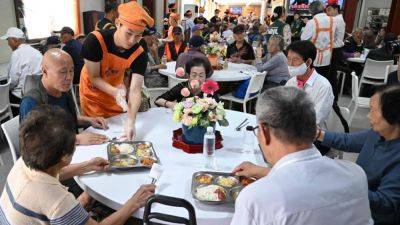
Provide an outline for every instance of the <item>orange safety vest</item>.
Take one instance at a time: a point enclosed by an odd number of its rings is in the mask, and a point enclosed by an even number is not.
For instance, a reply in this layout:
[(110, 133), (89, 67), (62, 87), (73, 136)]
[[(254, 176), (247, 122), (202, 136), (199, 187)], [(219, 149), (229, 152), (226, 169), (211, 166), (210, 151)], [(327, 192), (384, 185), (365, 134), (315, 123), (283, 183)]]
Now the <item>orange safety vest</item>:
[(329, 27), (330, 28), (320, 28), (320, 26), (318, 21), (315, 17), (314, 19), (316, 26), (316, 34), (312, 40), (312, 43), (315, 44), (318, 38), (320, 32), (329, 32), (330, 40), (329, 47), (321, 49), (317, 48), (317, 54), (316, 59), (318, 64), (321, 64), (323, 59), (323, 52), (326, 51), (332, 51), (334, 46), (334, 42), (333, 23), (333, 17), (330, 16)]
[[(79, 90), (80, 92), (80, 99), (81, 107), (85, 116), (96, 117), (102, 116), (106, 118), (123, 113), (122, 107), (118, 106), (114, 97), (93, 86), (89, 78), (88, 69), (87, 71), (86, 64), (82, 69), (81, 73)], [(124, 77), (126, 69), (128, 69), (132, 63), (144, 50), (141, 46), (127, 59), (125, 59), (108, 52), (103, 36), (97, 30), (91, 33), (94, 34), (98, 40), (101, 46), (103, 54), (103, 59), (101, 60), (100, 73), (101, 78), (112, 86), (116, 87), (119, 85), (124, 83)]]
[(187, 47), (185, 43), (182, 40), (181, 44), (177, 45), (172, 41), (171, 42), (167, 42), (165, 46), (165, 51), (164, 49), (167, 59), (168, 63), (170, 61), (176, 61), (180, 54), (187, 51)]

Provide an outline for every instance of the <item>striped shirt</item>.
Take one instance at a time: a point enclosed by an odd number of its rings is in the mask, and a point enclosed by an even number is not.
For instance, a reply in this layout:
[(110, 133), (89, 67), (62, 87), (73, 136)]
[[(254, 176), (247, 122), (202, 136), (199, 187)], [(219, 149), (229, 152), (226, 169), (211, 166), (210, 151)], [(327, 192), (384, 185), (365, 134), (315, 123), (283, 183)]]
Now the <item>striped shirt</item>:
[(89, 219), (89, 215), (72, 194), (68, 192), (66, 187), (61, 184), (59, 180), (43, 172), (31, 169), (26, 166), (21, 157), (13, 167), (8, 176), (7, 181), (0, 199), (0, 224), (10, 225), (25, 224), (56, 225), (85, 225)]

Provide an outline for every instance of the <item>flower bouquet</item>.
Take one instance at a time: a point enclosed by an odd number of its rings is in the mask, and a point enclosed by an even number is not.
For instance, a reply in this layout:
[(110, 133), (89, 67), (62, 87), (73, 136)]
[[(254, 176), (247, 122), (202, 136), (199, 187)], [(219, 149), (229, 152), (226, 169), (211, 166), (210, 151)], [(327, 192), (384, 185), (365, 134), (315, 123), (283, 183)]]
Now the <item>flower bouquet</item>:
[[(220, 126), (228, 126), (229, 124), (225, 117), (226, 115), (223, 102), (217, 102), (213, 97), (214, 92), (219, 89), (218, 84), (214, 81), (208, 80), (201, 85), (200, 89), (204, 93), (203, 97), (196, 96), (192, 97), (189, 97), (191, 93), (189, 88), (183, 88), (181, 93), (185, 98), (180, 102), (176, 104), (174, 108), (173, 119), (176, 122), (182, 122), (183, 141), (188, 144), (202, 144), (206, 128), (209, 126), (215, 127), (215, 124), (218, 122)], [(195, 82), (192, 81), (190, 86), (192, 90), (196, 90), (196, 83), (199, 81)], [(207, 96), (211, 94), (211, 98)]]
[(205, 53), (208, 57), (212, 67), (213, 67), (214, 70), (218, 70), (222, 69), (222, 66), (219, 65), (218, 60), (220, 57), (224, 58), (226, 54), (226, 47), (216, 42), (211, 42), (213, 43), (209, 43), (205, 48)]

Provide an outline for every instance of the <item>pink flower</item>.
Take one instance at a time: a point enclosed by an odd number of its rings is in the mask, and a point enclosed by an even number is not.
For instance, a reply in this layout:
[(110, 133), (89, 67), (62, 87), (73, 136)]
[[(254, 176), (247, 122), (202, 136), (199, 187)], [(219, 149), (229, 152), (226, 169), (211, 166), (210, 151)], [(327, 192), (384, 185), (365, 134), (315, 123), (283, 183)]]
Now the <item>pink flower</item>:
[(205, 81), (201, 87), (201, 91), (207, 94), (209, 94), (213, 95), (218, 89), (219, 91), (219, 87), (218, 83), (212, 80), (209, 80)]
[(182, 119), (182, 123), (187, 126), (190, 126), (192, 122), (193, 118), (193, 117), (185, 115), (184, 115)]
[(193, 90), (196, 90), (200, 85), (200, 84), (199, 80), (195, 79), (196, 80), (192, 80), (191, 79), (190, 84)]
[(179, 77), (184, 77), (185, 76), (185, 72), (183, 68), (182, 67), (178, 67), (176, 70), (176, 76)]
[(181, 95), (185, 97), (188, 97), (190, 94), (190, 92), (188, 88), (185, 88), (181, 89)]

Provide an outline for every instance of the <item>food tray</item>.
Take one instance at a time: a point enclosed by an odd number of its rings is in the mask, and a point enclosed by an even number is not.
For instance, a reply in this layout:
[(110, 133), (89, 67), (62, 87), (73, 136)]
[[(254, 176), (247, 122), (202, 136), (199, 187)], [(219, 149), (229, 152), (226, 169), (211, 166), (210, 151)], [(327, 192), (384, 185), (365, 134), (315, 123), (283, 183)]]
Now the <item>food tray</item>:
[[(207, 204), (225, 204), (229, 205), (235, 203), (236, 198), (242, 189), (249, 184), (255, 181), (255, 179), (251, 178), (235, 176), (235, 175), (231, 173), (213, 172), (204, 171), (200, 171), (193, 174), (192, 179), (191, 192), (194, 199), (200, 202)], [(198, 188), (209, 186), (210, 185), (215, 185), (225, 190), (225, 198), (222, 200), (210, 201), (212, 200), (203, 200), (198, 198), (197, 193)], [(230, 184), (225, 183), (226, 186), (221, 185), (220, 181), (223, 180), (220, 178), (225, 178), (232, 179), (232, 186), (227, 186)], [(204, 182), (199, 182), (198, 178), (201, 176), (211, 177), (211, 181), (207, 184), (207, 179), (204, 179)]]
[(107, 152), (110, 169), (122, 170), (126, 170), (138, 168), (151, 168), (153, 163), (159, 163), (160, 161), (155, 151), (151, 142), (143, 141), (113, 141), (108, 144), (107, 148)]

